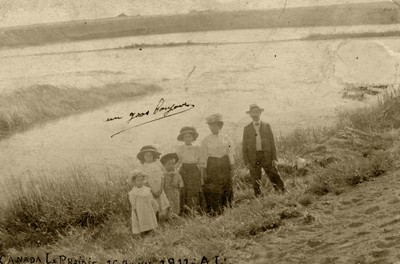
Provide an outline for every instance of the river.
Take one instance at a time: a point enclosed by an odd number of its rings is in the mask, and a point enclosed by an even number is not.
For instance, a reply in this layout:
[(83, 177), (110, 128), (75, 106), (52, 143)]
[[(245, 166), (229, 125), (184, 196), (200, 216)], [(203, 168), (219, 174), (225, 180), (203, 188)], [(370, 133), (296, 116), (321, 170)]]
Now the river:
[[(43, 124), (31, 130), (13, 136), (0, 142), (0, 173), (3, 179), (12, 176), (33, 175), (54, 169), (63, 169), (74, 164), (82, 164), (94, 169), (107, 167), (116, 169), (127, 164), (137, 164), (136, 154), (142, 145), (153, 144), (163, 153), (173, 150), (177, 144), (176, 137), (181, 127), (185, 125), (197, 126), (201, 138), (209, 133), (205, 120), (206, 115), (220, 112), (226, 121), (223, 130), (239, 143), (243, 127), (251, 120), (245, 113), (251, 103), (257, 103), (266, 109), (261, 118), (270, 123), (276, 137), (289, 132), (298, 127), (314, 127), (331, 125), (335, 118), (335, 110), (350, 107), (359, 107), (371, 102), (350, 101), (343, 99), (341, 93), (346, 83), (398, 83), (398, 58), (400, 38), (305, 41), (293, 39), (294, 32), (300, 37), (314, 29), (286, 29), (276, 32), (269, 30), (248, 30), (220, 32), (176, 34), (58, 44), (42, 47), (27, 47), (0, 51), (0, 90), (4, 93), (23, 87), (36, 84), (50, 84), (58, 86), (85, 88), (109, 83), (124, 82), (154, 83), (163, 89), (159, 94), (153, 94), (131, 101), (108, 106), (101, 109)], [(153, 110), (162, 97), (166, 105), (187, 103), (196, 105), (190, 111), (131, 129), (112, 138), (112, 134), (133, 125), (150, 120), (153, 116), (138, 118), (127, 124), (129, 113)], [(215, 44), (157, 48), (129, 49), (112, 49), (135, 43), (162, 43), (188, 41)], [(117, 116), (124, 118), (106, 122), (107, 118)]]

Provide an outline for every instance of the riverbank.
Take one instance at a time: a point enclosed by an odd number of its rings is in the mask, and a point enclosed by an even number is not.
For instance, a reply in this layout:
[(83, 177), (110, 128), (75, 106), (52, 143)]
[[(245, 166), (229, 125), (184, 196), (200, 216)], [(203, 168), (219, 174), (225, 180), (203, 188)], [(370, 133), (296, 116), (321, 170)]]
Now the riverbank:
[(305, 208), (305, 216), (286, 220), (282, 226), (272, 232), (254, 237), (250, 246), (237, 250), (232, 250), (227, 257), (236, 263), (247, 264), (256, 264), (275, 263), (279, 264), (312, 263), (342, 264), (353, 263), (376, 263), (389, 264), (396, 263), (400, 260), (399, 249), (399, 230), (400, 226), (398, 206), (400, 202), (400, 194), (398, 190), (400, 176), (397, 163), (395, 171), (383, 175), (377, 178), (373, 178), (354, 187), (345, 190), (339, 195), (333, 193), (322, 196)]
[(159, 34), (165, 34), (189, 32), (201, 32), (223, 30), (230, 30), (264, 28), (284, 28), (344, 26), (369, 25), (387, 25), (399, 23), (398, 6), (391, 2), (371, 3), (364, 3), (306, 7), (278, 8), (263, 10), (255, 10), (224, 12), (194, 12), (186, 14), (158, 16), (137, 16), (81, 21), (76, 21), (13, 27), (0, 29), (1, 38), (0, 47), (8, 47), (51, 44), (50, 43), (78, 41), (96, 39)]
[[(129, 205), (125, 195), (130, 190), (125, 181), (129, 168), (121, 168), (121, 173), (113, 176), (105, 169), (102, 174), (95, 174), (88, 168), (79, 167), (45, 176), (30, 183), (28, 189), (16, 181), (9, 190), (9, 201), (1, 217), (0, 241), (3, 255), (29, 255), (36, 256), (46, 252), (57, 255), (90, 257), (104, 263), (111, 259), (132, 259), (145, 261), (158, 260), (165, 257), (196, 257), (197, 262), (202, 255), (210, 259), (217, 255), (223, 257), (236, 250), (245, 248), (251, 244), (255, 237), (273, 232), (292, 218), (301, 219), (306, 223), (315, 222), (315, 217), (307, 212), (307, 206), (319, 201), (325, 194), (340, 195), (347, 192), (351, 192), (353, 187), (379, 176), (394, 167), (398, 152), (397, 134), (393, 132), (400, 127), (400, 121), (397, 117), (400, 112), (398, 101), (400, 97), (397, 93), (390, 96), (384, 96), (377, 105), (359, 111), (347, 111), (339, 114), (337, 125), (327, 129), (297, 130), (287, 136), (278, 139), (279, 152), (281, 157), (280, 168), (290, 193), (282, 196), (273, 193), (269, 183), (265, 189), (266, 196), (258, 199), (254, 198), (248, 182), (249, 174), (240, 164), (234, 174), (234, 180), (236, 197), (234, 206), (217, 219), (204, 216), (196, 216), (189, 218), (180, 218), (165, 224), (153, 234), (141, 239), (132, 237), (129, 228)], [(298, 156), (304, 158), (306, 166), (293, 166)], [(240, 148), (238, 150), (238, 165), (240, 162)]]
[(388, 30), (390, 31), (378, 32), (371, 32), (351, 33), (347, 33), (327, 34), (312, 34), (302, 39), (305, 40), (320, 40), (339, 39), (360, 38), (380, 38), (395, 37), (399, 37), (400, 35), (400, 31), (396, 30)]
[(0, 95), (0, 139), (7, 137), (17, 132), (21, 132), (41, 123), (97, 109), (114, 103), (126, 101), (154, 92), (162, 90), (158, 87), (153, 85), (143, 85), (132, 82), (127, 83), (118, 83), (108, 84), (102, 87), (94, 87), (86, 89), (67, 88), (48, 85), (38, 85), (13, 91), (13, 92)]

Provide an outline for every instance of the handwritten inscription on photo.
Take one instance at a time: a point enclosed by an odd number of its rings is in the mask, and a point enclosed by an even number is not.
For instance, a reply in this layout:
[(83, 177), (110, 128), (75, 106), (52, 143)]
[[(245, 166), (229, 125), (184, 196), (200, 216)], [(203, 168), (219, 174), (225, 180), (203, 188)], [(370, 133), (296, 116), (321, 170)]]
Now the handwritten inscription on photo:
[[(153, 122), (166, 118), (184, 113), (194, 108), (196, 105), (186, 102), (178, 104), (173, 103), (173, 104), (164, 107), (165, 99), (161, 98), (157, 104), (154, 109), (145, 109), (144, 111), (132, 112), (129, 115), (129, 120), (127, 121), (128, 125), (132, 120), (147, 116), (154, 116), (154, 118), (148, 121), (129, 127), (114, 134), (110, 137), (113, 137), (132, 128), (140, 126)], [(107, 118), (106, 122), (123, 119), (122, 115), (114, 117)], [(162, 115), (161, 117), (158, 115)]]

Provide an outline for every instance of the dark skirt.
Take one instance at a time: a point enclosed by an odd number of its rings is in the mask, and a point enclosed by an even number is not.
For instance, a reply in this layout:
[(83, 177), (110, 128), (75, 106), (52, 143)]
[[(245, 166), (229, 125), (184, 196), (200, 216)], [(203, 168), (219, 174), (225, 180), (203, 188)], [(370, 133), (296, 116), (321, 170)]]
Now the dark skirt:
[(231, 173), (231, 165), (228, 156), (225, 156), (221, 158), (209, 157), (207, 161), (207, 166), (206, 170), (207, 176), (203, 187), (204, 193), (208, 207), (208, 212), (216, 214), (222, 214), (223, 208), (231, 205), (233, 198), (233, 193)]
[(201, 178), (201, 174), (197, 164), (191, 164), (183, 163), (179, 171), (183, 181), (184, 185), (183, 191), (181, 197), (182, 198), (181, 205), (182, 211), (185, 211), (185, 205), (191, 209), (199, 211), (206, 211), (206, 205), (204, 196), (202, 188)]

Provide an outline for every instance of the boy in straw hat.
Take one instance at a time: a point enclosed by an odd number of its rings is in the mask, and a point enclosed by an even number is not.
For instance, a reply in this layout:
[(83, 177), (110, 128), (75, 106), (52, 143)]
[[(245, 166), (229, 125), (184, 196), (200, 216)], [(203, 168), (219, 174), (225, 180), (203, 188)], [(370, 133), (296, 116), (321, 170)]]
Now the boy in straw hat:
[(201, 154), (199, 146), (192, 144), (197, 139), (199, 135), (194, 127), (185, 126), (181, 129), (179, 134), (176, 139), (185, 143), (181, 145), (177, 148), (177, 154), (179, 157), (179, 164), (181, 164), (179, 172), (182, 177), (184, 185), (182, 197), (182, 208), (188, 208), (196, 210), (201, 212), (206, 210), (205, 200), (202, 188), (202, 177), (201, 172), (199, 168), (201, 160)]
[(171, 205), (170, 210), (173, 214), (178, 215), (180, 214), (181, 200), (180, 195), (184, 186), (184, 184), (180, 174), (176, 171), (176, 164), (179, 159), (178, 155), (175, 153), (169, 153), (161, 157), (160, 161), (164, 167), (164, 190)]
[(283, 181), (276, 165), (277, 161), (276, 147), (272, 131), (269, 124), (260, 120), (261, 113), (265, 111), (256, 104), (251, 104), (247, 113), (254, 120), (244, 128), (242, 147), (244, 162), (250, 171), (254, 190), (256, 196), (261, 194), (260, 182), (261, 178), (261, 169), (263, 168), (272, 183), (275, 190), (284, 192), (286, 190)]

